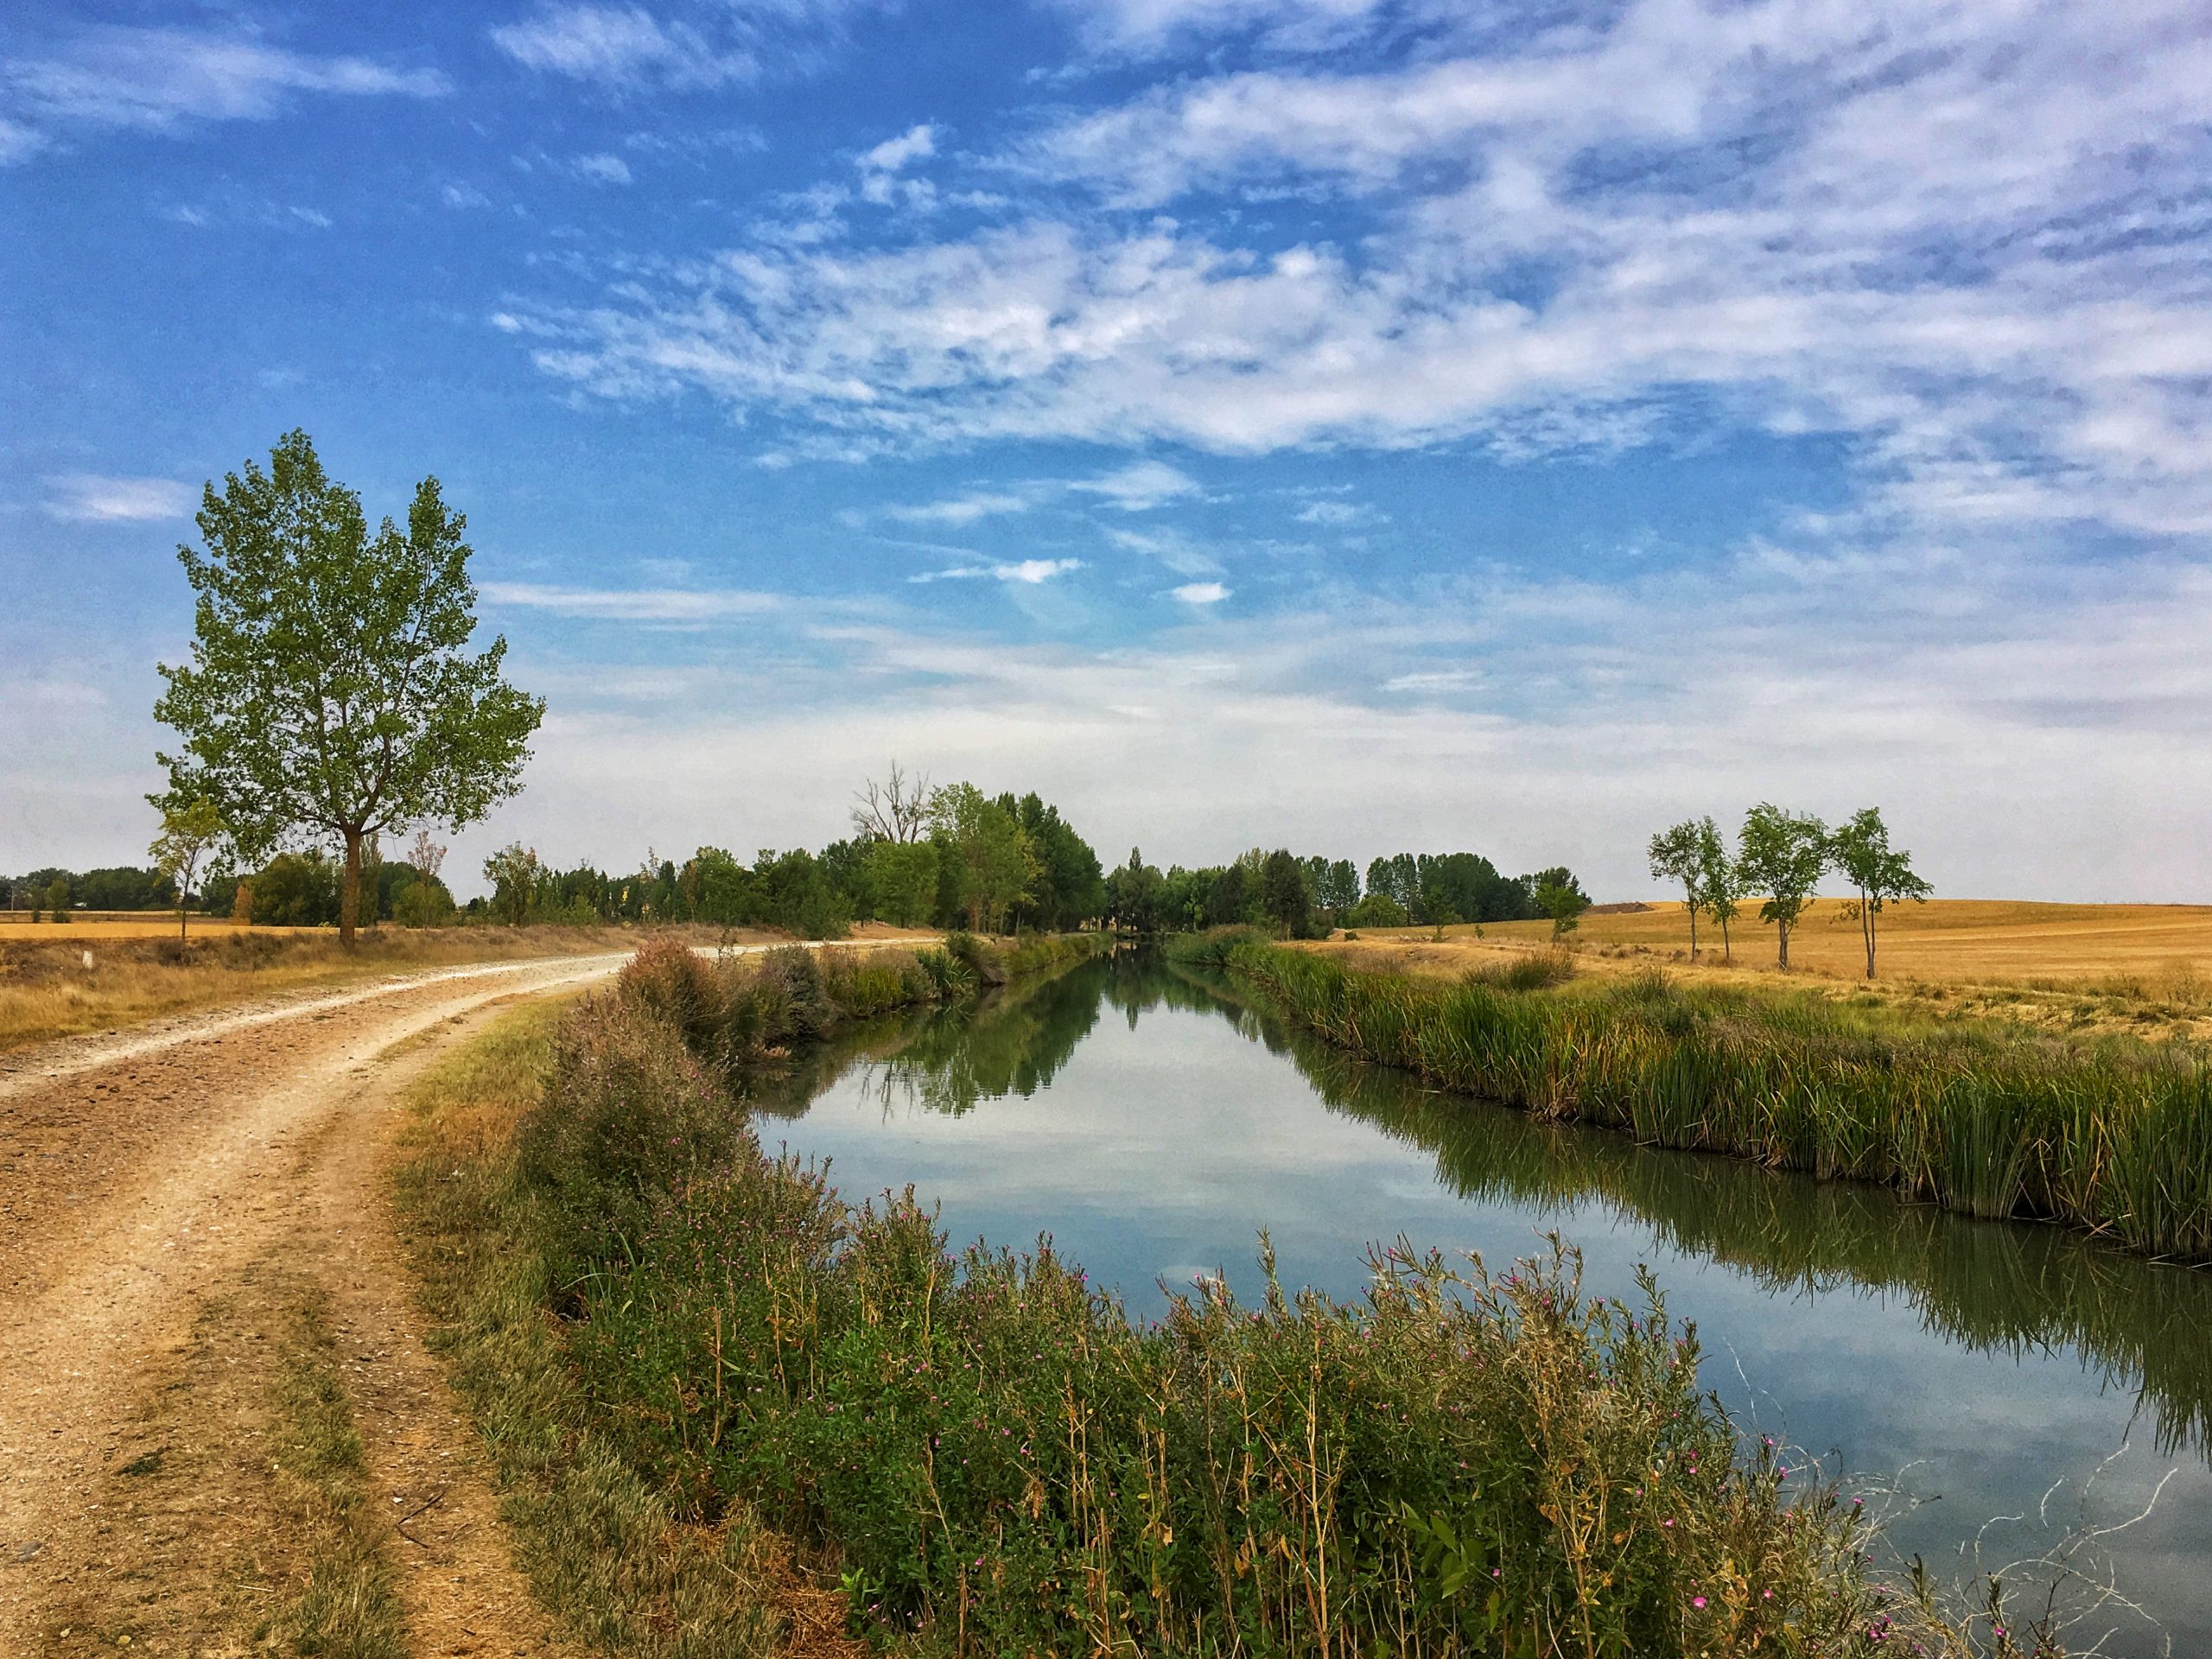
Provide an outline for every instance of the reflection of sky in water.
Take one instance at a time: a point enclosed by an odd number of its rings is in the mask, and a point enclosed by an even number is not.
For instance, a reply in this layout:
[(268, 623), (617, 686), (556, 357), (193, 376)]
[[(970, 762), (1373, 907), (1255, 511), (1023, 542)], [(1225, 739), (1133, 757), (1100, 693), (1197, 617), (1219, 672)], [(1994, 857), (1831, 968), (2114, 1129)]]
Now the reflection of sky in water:
[[(1991, 1567), (2046, 1551), (2082, 1518), (2082, 1481), (2130, 1438), (2133, 1390), (2105, 1385), (2072, 1351), (1981, 1352), (1932, 1332), (1905, 1294), (1854, 1287), (1773, 1293), (1738, 1268), (1673, 1249), (1641, 1218), (1599, 1200), (1549, 1205), (1459, 1196), (1440, 1181), (1433, 1154), (1326, 1104), (1295, 1068), (1217, 1014), (1153, 1005), (1136, 1020), (1100, 1018), (1048, 1084), (1032, 1095), (989, 1095), (960, 1116), (927, 1109), (895, 1077), (863, 1067), (836, 1082), (789, 1124), (763, 1120), (763, 1141), (832, 1160), (836, 1184), (850, 1199), (912, 1183), (957, 1244), (979, 1237), (1020, 1249), (1043, 1232), (1142, 1318), (1161, 1310), (1160, 1279), (1179, 1287), (1198, 1272), (1224, 1268), (1240, 1295), (1257, 1291), (1256, 1236), (1268, 1229), (1283, 1281), (1354, 1298), (1365, 1284), (1364, 1247), (1404, 1236), (1417, 1248), (1479, 1252), (1493, 1263), (1539, 1250), (1553, 1226), (1585, 1252), (1586, 1291), (1635, 1300), (1635, 1266), (1653, 1265), (1675, 1318), (1698, 1323), (1707, 1384), (1765, 1431), (1871, 1478), (1897, 1474), (1923, 1504), (1892, 1529), (1900, 1549), (1923, 1552), (1938, 1571), (1993, 1516), (2026, 1516), (1986, 1529), (1982, 1558)], [(2167, 1621), (2177, 1653), (2212, 1653), (2212, 1473), (2193, 1451), (2162, 1458), (2147, 1425), (2137, 1425), (2129, 1450), (2098, 1476), (2088, 1514), (2107, 1525), (2139, 1511), (2162, 1475), (2179, 1465), (2151, 1516), (2108, 1541), (2124, 1588)], [(2128, 1632), (2113, 1651), (2149, 1651), (2139, 1622), (2114, 1618), (2075, 1634), (2085, 1642), (2113, 1622)], [(2036, 1510), (2054, 1480), (2063, 1480), (2039, 1526)]]

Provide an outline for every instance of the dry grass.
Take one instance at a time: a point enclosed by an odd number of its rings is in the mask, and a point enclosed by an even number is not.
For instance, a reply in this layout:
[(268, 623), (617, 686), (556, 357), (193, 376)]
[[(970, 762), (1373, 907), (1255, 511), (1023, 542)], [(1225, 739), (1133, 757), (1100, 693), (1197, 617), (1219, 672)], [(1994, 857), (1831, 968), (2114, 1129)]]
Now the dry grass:
[[(2212, 906), (2046, 905), (2021, 901), (1940, 899), (1886, 911), (1882, 918), (1878, 981), (1867, 986), (1858, 926), (1838, 899), (1821, 899), (1810, 909), (1792, 936), (1790, 985), (1842, 998), (1868, 997), (1915, 1012), (1991, 1016), (2052, 1029), (2212, 1039)], [(1427, 928), (1362, 931), (1360, 940), (1308, 946), (1364, 966), (1453, 977), (1549, 941), (1549, 924), (1531, 922), (1449, 929), (1440, 944)], [(1689, 971), (1688, 918), (1679, 900), (1638, 912), (1587, 916), (1570, 943), (1578, 967), (1593, 974), (1630, 971), (1664, 963), (1670, 971)], [(1756, 921), (1755, 912), (1735, 925), (1733, 964), (1720, 958), (1716, 931), (1700, 922), (1698, 979), (1770, 987), (1777, 984), (1774, 930)]]
[[(78, 939), (99, 940), (178, 938), (180, 930), (175, 912), (75, 912), (67, 924), (43, 921), (33, 924), (29, 910), (0, 911), (0, 950), (16, 944), (67, 944)], [(194, 940), (213, 939), (251, 933), (261, 936), (315, 935), (327, 930), (286, 927), (250, 927), (226, 918), (191, 915), (187, 918), (188, 937)]]

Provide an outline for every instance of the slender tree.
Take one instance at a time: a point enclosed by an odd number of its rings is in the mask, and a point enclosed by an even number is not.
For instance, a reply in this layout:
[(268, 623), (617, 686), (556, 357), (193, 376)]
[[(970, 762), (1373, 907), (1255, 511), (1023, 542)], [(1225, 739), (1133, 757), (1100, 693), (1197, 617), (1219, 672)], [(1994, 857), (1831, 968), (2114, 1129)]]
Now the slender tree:
[(166, 809), (198, 798), (213, 801), (248, 860), (296, 838), (335, 837), (345, 851), (340, 923), (346, 943), (354, 942), (364, 850), (371, 836), (402, 823), (433, 820), (459, 829), (515, 792), (544, 705), (503, 680), (504, 639), (478, 655), (467, 650), (476, 625), (463, 517), (448, 509), (435, 478), (418, 486), (404, 531), (387, 519), (372, 533), (357, 495), (327, 476), (306, 434), (294, 430), (275, 446), (267, 473), (253, 463), (205, 491), (198, 521), (207, 550), (179, 550), (197, 601), (191, 664), (159, 669), (168, 685), (155, 713), (184, 739), (180, 754), (158, 756), (169, 772), (170, 790), (154, 803)]
[(1723, 933), (1724, 961), (1733, 962), (1730, 925), (1738, 913), (1743, 892), (1738, 868), (1730, 855), (1715, 821), (1708, 814), (1697, 823), (1697, 884), (1701, 906)]
[(1680, 883), (1683, 889), (1690, 930), (1690, 955), (1694, 962), (1699, 954), (1697, 920), (1702, 903), (1699, 882), (1703, 866), (1700, 844), (1700, 826), (1695, 820), (1685, 820), (1651, 837), (1648, 848), (1650, 872), (1655, 878)]
[(1749, 810), (1739, 838), (1740, 852), (1738, 865), (1749, 889), (1770, 895), (1759, 912), (1762, 918), (1777, 925), (1779, 967), (1788, 969), (1789, 932), (1809, 902), (1829, 860), (1829, 839), (1824, 824), (1815, 817), (1791, 813), (1764, 802)]
[(1934, 889), (1912, 870), (1909, 852), (1891, 848), (1888, 831), (1878, 808), (1866, 808), (1856, 813), (1829, 838), (1829, 856), (1835, 868), (1850, 881), (1859, 894), (1856, 906), (1865, 950), (1866, 978), (1872, 979), (1876, 971), (1877, 918), (1887, 904), (1906, 899), (1923, 903)]
[(198, 798), (179, 803), (164, 810), (161, 832), (149, 848), (157, 866), (175, 885), (181, 940), (186, 937), (188, 900), (196, 872), (203, 860), (223, 839), (225, 831), (220, 815), (212, 801)]

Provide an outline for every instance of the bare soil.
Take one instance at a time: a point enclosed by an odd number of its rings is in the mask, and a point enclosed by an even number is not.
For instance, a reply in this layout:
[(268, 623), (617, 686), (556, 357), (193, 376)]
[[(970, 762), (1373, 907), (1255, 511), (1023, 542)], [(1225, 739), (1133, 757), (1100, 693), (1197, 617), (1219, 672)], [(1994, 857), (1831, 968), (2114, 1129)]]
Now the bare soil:
[(316, 1331), (348, 1394), (415, 1654), (557, 1652), (560, 1643), (513, 1567), (476, 1446), (427, 1352), (391, 1230), (385, 1176), (398, 1090), (494, 1001), (575, 987), (613, 973), (620, 954), (443, 971), (10, 1054), (0, 1068), (0, 1653), (149, 1652), (228, 1656), (264, 1650), (271, 1622), (312, 1570), (296, 1503), (269, 1446), (276, 1371)]

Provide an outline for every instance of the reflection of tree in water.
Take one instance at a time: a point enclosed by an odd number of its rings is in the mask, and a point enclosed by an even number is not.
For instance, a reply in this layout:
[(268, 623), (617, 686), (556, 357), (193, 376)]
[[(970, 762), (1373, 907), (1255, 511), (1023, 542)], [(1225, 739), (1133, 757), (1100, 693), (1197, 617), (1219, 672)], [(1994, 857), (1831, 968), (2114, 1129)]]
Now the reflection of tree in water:
[(1097, 1021), (1108, 961), (1094, 958), (1060, 974), (1014, 984), (968, 1004), (931, 1010), (899, 1023), (861, 1033), (834, 1046), (837, 1056), (792, 1079), (767, 1109), (796, 1116), (824, 1089), (859, 1066), (863, 1086), (889, 1108), (905, 1104), (959, 1116), (986, 1099), (1013, 1094), (1027, 1097), (1047, 1085)]
[(1427, 1090), (1406, 1073), (1361, 1062), (1246, 1005), (1226, 987), (1192, 977), (1185, 982), (1274, 1052), (1287, 1055), (1326, 1103), (1432, 1154), (1444, 1184), (1466, 1200), (1503, 1199), (1541, 1208), (1595, 1202), (1651, 1229), (1663, 1243), (1688, 1256), (1723, 1261), (1777, 1294), (1858, 1288), (1904, 1294), (1934, 1332), (1973, 1348), (2020, 1354), (2071, 1344), (2109, 1385), (2136, 1389), (2155, 1422), (2161, 1454), (2212, 1447), (2212, 1272), (2147, 1262), (2054, 1227), (1981, 1221), (1899, 1200), (1885, 1188), (1765, 1170), (1739, 1160), (1644, 1148), (1615, 1130), (1550, 1124), (1478, 1100)]

